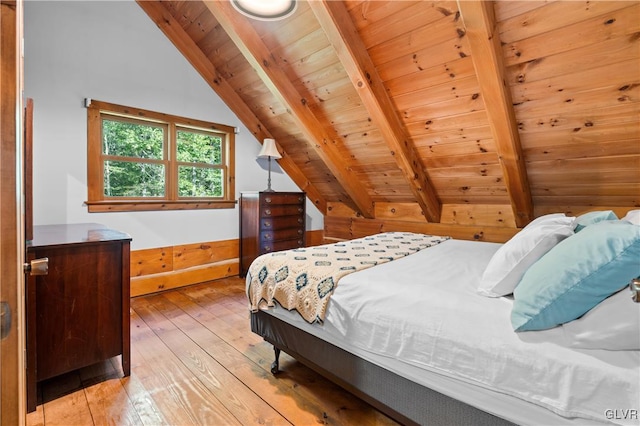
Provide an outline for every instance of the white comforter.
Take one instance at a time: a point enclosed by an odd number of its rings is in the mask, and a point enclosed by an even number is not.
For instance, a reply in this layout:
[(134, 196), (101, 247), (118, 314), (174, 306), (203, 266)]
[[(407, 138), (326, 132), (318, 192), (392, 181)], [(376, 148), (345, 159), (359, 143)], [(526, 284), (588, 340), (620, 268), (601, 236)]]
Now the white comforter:
[[(476, 293), (480, 275), (500, 244), (450, 240), (429, 249), (383, 265), (349, 275), (341, 280), (329, 304), (324, 326), (301, 326), (311, 332), (366, 358), (388, 360), (390, 368), (423, 384), (434, 387), (432, 379), (421, 377), (421, 370), (471, 384), (508, 398), (497, 402), (498, 407), (480, 407), (504, 416), (504, 411), (512, 411), (510, 420), (520, 423), (546, 424), (544, 417), (529, 418), (529, 411), (504, 406), (519, 401), (545, 408), (580, 425), (583, 419), (602, 423), (639, 424), (638, 413), (640, 402), (640, 351), (575, 350), (564, 347), (561, 328), (538, 332), (514, 333), (510, 322), (511, 300), (507, 298), (485, 298)], [(459, 391), (442, 391), (463, 400), (465, 391), (463, 386)], [(279, 312), (294, 322), (292, 314)], [(481, 396), (474, 404), (483, 405)], [(363, 292), (358, 289), (364, 286), (368, 289)]]

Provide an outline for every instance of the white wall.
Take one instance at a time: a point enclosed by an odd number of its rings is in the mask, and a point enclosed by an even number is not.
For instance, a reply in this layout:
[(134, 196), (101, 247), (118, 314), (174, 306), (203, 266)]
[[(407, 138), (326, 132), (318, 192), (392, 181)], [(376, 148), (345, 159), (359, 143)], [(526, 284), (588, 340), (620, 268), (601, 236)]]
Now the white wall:
[[(91, 222), (100, 223), (128, 233), (133, 237), (132, 249), (137, 249), (238, 238), (238, 208), (206, 210), (111, 213), (88, 213), (84, 202), (87, 198), (86, 111), (82, 102), (86, 98), (235, 126), (240, 132), (236, 137), (236, 192), (263, 190), (267, 185), (266, 160), (255, 160), (261, 145), (133, 0), (119, 1), (25, 1), (25, 95), (34, 99), (34, 164), (33, 189), (35, 225)], [(272, 188), (281, 191), (295, 191), (299, 189), (276, 163), (272, 161)], [(307, 205), (307, 229), (323, 229), (323, 216), (308, 200)]]

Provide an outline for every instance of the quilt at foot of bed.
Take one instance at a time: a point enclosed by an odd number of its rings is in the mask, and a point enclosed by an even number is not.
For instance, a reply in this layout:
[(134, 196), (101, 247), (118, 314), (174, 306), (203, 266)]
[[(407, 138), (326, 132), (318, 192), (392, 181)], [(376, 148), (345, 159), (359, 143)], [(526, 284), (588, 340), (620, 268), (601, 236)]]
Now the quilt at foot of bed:
[(450, 239), (450, 237), (435, 236), (408, 232), (388, 232), (348, 241), (320, 246), (288, 250), (265, 254), (254, 260), (249, 269), (247, 276), (247, 290), (252, 312), (261, 308), (274, 306), (276, 302), (287, 310), (295, 310), (309, 323), (322, 322), (325, 316), (328, 302), (340, 279), (349, 274), (407, 256)]

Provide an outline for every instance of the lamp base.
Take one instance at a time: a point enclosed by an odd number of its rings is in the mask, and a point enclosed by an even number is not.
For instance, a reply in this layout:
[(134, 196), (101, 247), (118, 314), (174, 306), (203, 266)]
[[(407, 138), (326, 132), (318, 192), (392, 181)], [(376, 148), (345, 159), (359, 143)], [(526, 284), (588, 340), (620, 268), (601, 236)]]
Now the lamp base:
[(268, 188), (262, 191), (263, 192), (275, 192), (275, 190), (270, 188)]

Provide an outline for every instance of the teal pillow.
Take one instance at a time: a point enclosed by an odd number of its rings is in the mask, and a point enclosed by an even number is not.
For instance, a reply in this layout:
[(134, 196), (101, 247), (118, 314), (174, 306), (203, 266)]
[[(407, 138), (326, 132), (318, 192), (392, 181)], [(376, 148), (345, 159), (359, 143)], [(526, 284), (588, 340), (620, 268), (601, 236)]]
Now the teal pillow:
[(610, 210), (605, 211), (594, 211), (583, 214), (577, 217), (574, 221), (574, 232), (579, 232), (587, 226), (592, 225), (599, 222), (609, 220), (618, 220), (618, 218), (614, 212)]
[(609, 296), (627, 285), (631, 279), (640, 275), (640, 227), (625, 221), (615, 221), (605, 220), (586, 227), (580, 232), (560, 242), (527, 270), (514, 292), (514, 302), (511, 315), (511, 321), (515, 331), (540, 330), (554, 327), (578, 318)]

